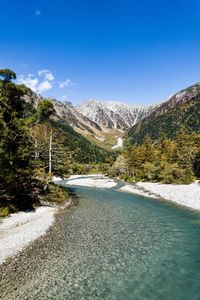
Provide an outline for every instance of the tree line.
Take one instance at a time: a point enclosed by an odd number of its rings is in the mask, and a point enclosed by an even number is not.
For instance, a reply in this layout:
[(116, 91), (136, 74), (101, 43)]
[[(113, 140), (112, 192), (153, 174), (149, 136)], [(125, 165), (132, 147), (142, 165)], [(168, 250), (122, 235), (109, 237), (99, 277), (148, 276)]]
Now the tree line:
[(143, 181), (160, 182), (170, 184), (172, 183), (177, 184), (188, 184), (193, 182), (200, 177), (200, 135), (195, 133), (191, 134), (187, 134), (184, 130), (181, 129), (174, 140), (168, 138), (163, 134), (161, 133), (158, 139), (154, 141), (147, 135), (144, 140), (143, 144), (128, 145), (112, 166), (109, 173), (112, 175), (131, 181)]

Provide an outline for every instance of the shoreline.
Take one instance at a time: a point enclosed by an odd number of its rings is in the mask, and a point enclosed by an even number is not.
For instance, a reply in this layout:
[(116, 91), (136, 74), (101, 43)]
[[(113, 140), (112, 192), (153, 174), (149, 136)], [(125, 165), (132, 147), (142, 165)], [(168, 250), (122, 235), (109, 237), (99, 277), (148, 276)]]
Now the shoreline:
[[(158, 183), (144, 182), (131, 183), (123, 181), (117, 181), (102, 174), (92, 174), (90, 175), (73, 175), (69, 177), (66, 181), (66, 185), (70, 186), (83, 186), (101, 188), (115, 189), (119, 191), (126, 192), (134, 194), (145, 197), (157, 199), (166, 201), (191, 210), (200, 211), (200, 184), (197, 182), (187, 185), (178, 185), (166, 184)], [(119, 186), (120, 182), (122, 186)]]
[(55, 208), (44, 206), (42, 206), (35, 209), (35, 211), (14, 213), (7, 217), (3, 219), (0, 225), (0, 265), (4, 263), (7, 259), (13, 257), (21, 251), (28, 245), (39, 237), (43, 236), (52, 225), (55, 219), (54, 215), (58, 210)]
[(55, 220), (55, 215), (59, 210), (63, 209), (67, 209), (77, 205), (78, 201), (75, 195), (71, 193), (69, 198), (64, 205), (60, 205), (50, 203), (43, 201), (39, 207), (32, 211), (23, 212), (19, 212), (11, 214), (7, 217), (0, 219), (0, 266), (4, 263), (9, 259), (12, 258), (24, 249), (33, 242), (39, 238), (45, 235), (49, 229), (53, 224)]
[(140, 188), (147, 190), (151, 193), (157, 195), (159, 199), (160, 198), (180, 206), (184, 208), (190, 209), (196, 211), (200, 211), (200, 185), (198, 181), (195, 182), (187, 185), (181, 184), (183, 185), (164, 184), (160, 183), (138, 182), (137, 185)]

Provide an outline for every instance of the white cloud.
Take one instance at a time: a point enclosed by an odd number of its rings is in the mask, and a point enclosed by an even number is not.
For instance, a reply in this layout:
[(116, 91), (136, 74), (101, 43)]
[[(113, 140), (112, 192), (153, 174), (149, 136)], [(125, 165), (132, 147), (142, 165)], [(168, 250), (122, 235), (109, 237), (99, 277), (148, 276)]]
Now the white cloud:
[[(25, 75), (21, 75), (19, 79), (19, 83), (24, 84), (30, 88), (35, 92), (38, 93), (44, 93), (49, 90), (53, 88), (54, 82), (54, 76), (49, 70), (45, 69), (42, 69), (37, 72), (38, 77), (32, 74)], [(61, 89), (75, 85), (75, 83), (73, 83), (71, 79), (67, 79), (61, 82), (58, 82), (59, 86)], [(64, 100), (68, 100), (68, 96), (70, 95), (65, 95), (62, 97)]]
[(44, 77), (44, 79), (45, 79), (49, 81), (50, 81), (54, 80), (54, 76), (53, 75), (49, 70), (43, 69), (41, 70), (39, 70), (38, 73), (39, 76)]
[(43, 93), (49, 90), (53, 87), (53, 83), (54, 77), (50, 71), (48, 70), (43, 69), (38, 71), (38, 75), (43, 78), (41, 79), (37, 78), (36, 76), (32, 74), (28, 74), (27, 76), (22, 75), (19, 79), (19, 83), (24, 84), (30, 88), (35, 92), (39, 93)]
[(49, 90), (53, 87), (52, 86), (51, 82), (50, 82), (46, 80), (42, 81), (38, 86), (37, 89), (39, 93), (41, 93)]
[(76, 85), (69, 79), (64, 80), (66, 81), (60, 82), (59, 86), (61, 89), (67, 87)]
[(36, 10), (35, 12), (35, 16), (40, 16), (41, 15), (41, 11), (40, 10)]
[(24, 84), (30, 88), (34, 91), (36, 92), (37, 90), (37, 86), (39, 81), (36, 77), (35, 79), (33, 74), (29, 74), (27, 75), (29, 76), (25, 77), (22, 75), (19, 80), (19, 83)]

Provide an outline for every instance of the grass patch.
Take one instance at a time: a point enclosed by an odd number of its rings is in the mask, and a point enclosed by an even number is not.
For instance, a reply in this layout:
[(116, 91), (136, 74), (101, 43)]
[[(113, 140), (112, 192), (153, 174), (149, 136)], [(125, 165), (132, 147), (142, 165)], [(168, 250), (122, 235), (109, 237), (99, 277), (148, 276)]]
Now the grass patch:
[(51, 203), (55, 203), (61, 205), (63, 204), (68, 200), (69, 196), (69, 191), (67, 189), (57, 185), (53, 183), (49, 183), (45, 193), (44, 200), (49, 202)]

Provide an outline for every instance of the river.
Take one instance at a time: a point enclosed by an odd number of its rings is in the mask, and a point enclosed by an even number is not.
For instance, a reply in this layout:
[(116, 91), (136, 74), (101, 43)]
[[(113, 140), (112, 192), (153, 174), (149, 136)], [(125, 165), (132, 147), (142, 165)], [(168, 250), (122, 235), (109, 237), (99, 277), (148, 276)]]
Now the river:
[(56, 217), (56, 221), (45, 236), (36, 241), (0, 269), (0, 299), (60, 299), (79, 300), (83, 299), (130, 300), (152, 300), (168, 299), (185, 300), (200, 299), (200, 214), (170, 205), (170, 204), (117, 191), (113, 189), (101, 189), (85, 187), (73, 187), (79, 198), (79, 204), (69, 210), (63, 210)]

